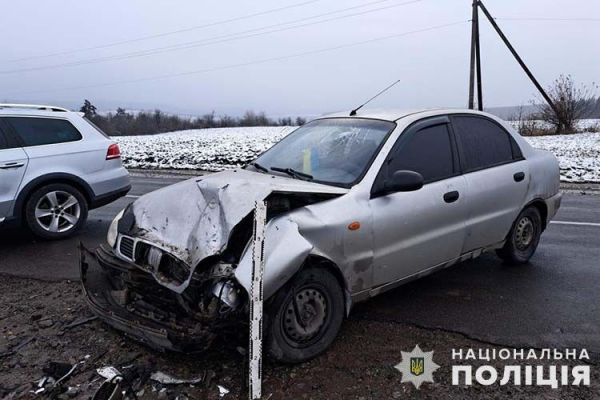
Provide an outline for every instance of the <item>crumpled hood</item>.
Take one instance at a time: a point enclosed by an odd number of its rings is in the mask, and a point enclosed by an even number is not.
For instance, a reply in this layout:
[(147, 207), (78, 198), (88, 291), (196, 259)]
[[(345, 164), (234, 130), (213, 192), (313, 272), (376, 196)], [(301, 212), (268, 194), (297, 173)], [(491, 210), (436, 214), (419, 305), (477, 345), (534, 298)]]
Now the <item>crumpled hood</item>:
[[(132, 204), (136, 227), (140, 229), (139, 237), (149, 241), (167, 250), (193, 268), (204, 258), (220, 253), (225, 248), (232, 229), (253, 210), (257, 201), (263, 201), (271, 192), (346, 194), (347, 189), (283, 177), (237, 169), (238, 170), (226, 171), (188, 180), (156, 191), (141, 197)], [(189, 282), (189, 280), (176, 290), (183, 291)]]

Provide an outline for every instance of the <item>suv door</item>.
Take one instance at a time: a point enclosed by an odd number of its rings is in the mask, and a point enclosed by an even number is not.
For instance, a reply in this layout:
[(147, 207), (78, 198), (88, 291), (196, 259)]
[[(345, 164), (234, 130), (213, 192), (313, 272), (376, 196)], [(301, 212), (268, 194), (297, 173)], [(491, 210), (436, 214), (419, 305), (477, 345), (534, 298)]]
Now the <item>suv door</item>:
[(486, 117), (474, 115), (457, 115), (451, 117), (460, 157), (462, 171), (465, 177), (469, 194), (469, 205), (470, 211), (465, 242), (464, 253), (503, 241), (522, 208), (530, 179), (529, 168), (517, 144), (512, 137), (501, 125)]
[[(373, 187), (370, 207), (372, 211), (374, 232), (374, 257), (373, 280), (374, 288), (405, 278), (459, 257), (463, 246), (468, 215), (466, 181), (460, 174), (455, 143), (452, 137), (448, 118), (444, 116), (431, 118), (416, 122), (402, 133), (386, 159)], [(398, 170), (411, 170), (420, 173), (424, 179), (424, 186), (417, 191), (393, 193), (385, 195), (380, 195), (384, 182)]]
[(8, 131), (0, 118), (0, 222), (6, 218), (11, 210), (16, 197), (28, 164), (28, 158), (25, 152), (17, 143), (15, 139)]

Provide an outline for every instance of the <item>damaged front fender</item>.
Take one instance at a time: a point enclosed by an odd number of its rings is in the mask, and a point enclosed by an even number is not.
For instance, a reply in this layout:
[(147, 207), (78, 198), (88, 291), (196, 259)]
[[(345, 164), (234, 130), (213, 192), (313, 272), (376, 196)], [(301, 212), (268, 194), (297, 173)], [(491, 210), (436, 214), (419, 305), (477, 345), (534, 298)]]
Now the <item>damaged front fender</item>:
[[(298, 224), (287, 215), (270, 220), (265, 230), (264, 274), (263, 279), (264, 297), (268, 298), (272, 295), (299, 270), (307, 257), (313, 249), (313, 245), (300, 234)], [(249, 294), (252, 278), (252, 244), (248, 245), (235, 271), (235, 276), (239, 282)]]

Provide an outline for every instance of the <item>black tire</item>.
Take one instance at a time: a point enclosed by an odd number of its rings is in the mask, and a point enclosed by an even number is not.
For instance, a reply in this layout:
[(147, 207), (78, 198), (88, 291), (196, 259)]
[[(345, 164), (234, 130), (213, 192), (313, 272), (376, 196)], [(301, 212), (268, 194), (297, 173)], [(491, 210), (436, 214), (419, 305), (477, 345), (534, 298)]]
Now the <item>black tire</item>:
[(505, 244), (501, 249), (496, 250), (497, 255), (507, 263), (513, 265), (526, 263), (534, 254), (538, 246), (542, 231), (542, 223), (539, 211), (534, 207), (528, 207), (521, 212), (510, 231)]
[[(309, 268), (300, 271), (282, 288), (278, 291), (266, 309), (266, 317), (265, 346), (268, 356), (285, 363), (301, 363), (316, 357), (327, 349), (333, 342), (338, 334), (344, 318), (344, 293), (338, 281), (332, 273), (323, 268)], [(299, 314), (306, 318), (295, 318)], [(293, 302), (296, 296), (296, 308)], [(307, 330), (302, 328), (303, 322)]]
[[(32, 233), (41, 238), (48, 240), (55, 240), (64, 239), (72, 236), (85, 224), (88, 214), (88, 205), (86, 200), (80, 191), (71, 185), (59, 183), (45, 185), (36, 190), (30, 195), (25, 204), (24, 216), (26, 224)], [(56, 205), (51, 204), (50, 198), (56, 199)], [(73, 202), (72, 198), (76, 200), (76, 204), (68, 206)], [(41, 217), (39, 216), (47, 213), (51, 214)], [(36, 214), (37, 209), (40, 213)]]

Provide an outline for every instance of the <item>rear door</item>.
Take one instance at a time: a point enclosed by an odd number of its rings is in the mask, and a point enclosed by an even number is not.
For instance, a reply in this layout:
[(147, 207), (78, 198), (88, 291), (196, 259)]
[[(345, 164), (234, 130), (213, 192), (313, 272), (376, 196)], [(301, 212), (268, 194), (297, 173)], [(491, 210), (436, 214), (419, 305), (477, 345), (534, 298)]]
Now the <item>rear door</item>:
[[(449, 119), (445, 117), (435, 117), (416, 122), (403, 132), (391, 151), (376, 180), (370, 202), (373, 218), (374, 256), (373, 282), (375, 287), (384, 285), (415, 274), (460, 256), (464, 240), (468, 212), (466, 183), (464, 177), (460, 175), (456, 151), (449, 127)], [(377, 196), (383, 182), (399, 170), (408, 170), (419, 172), (425, 180), (424, 186), (417, 191), (393, 193), (381, 196)]]
[(2, 118), (0, 118), (0, 222), (6, 218), (12, 208), (28, 164), (28, 159), (27, 155), (3, 123)]
[(529, 168), (517, 144), (508, 132), (498, 123), (484, 116), (472, 115), (458, 115), (450, 117), (457, 141), (462, 171), (466, 179), (469, 195), (469, 208), (470, 212), (467, 225), (467, 231), (463, 253), (500, 242), (504, 240), (523, 205), (530, 179)]
[(82, 133), (71, 121), (57, 115), (56, 117), (28, 116), (15, 116), (3, 117), (6, 123), (14, 134), (20, 141), (29, 158), (29, 164), (28, 175), (36, 177), (56, 172), (67, 173), (84, 178), (84, 175), (100, 170), (106, 165), (105, 157), (108, 146), (106, 139), (98, 135), (102, 140), (95, 140), (89, 137), (84, 140)]

